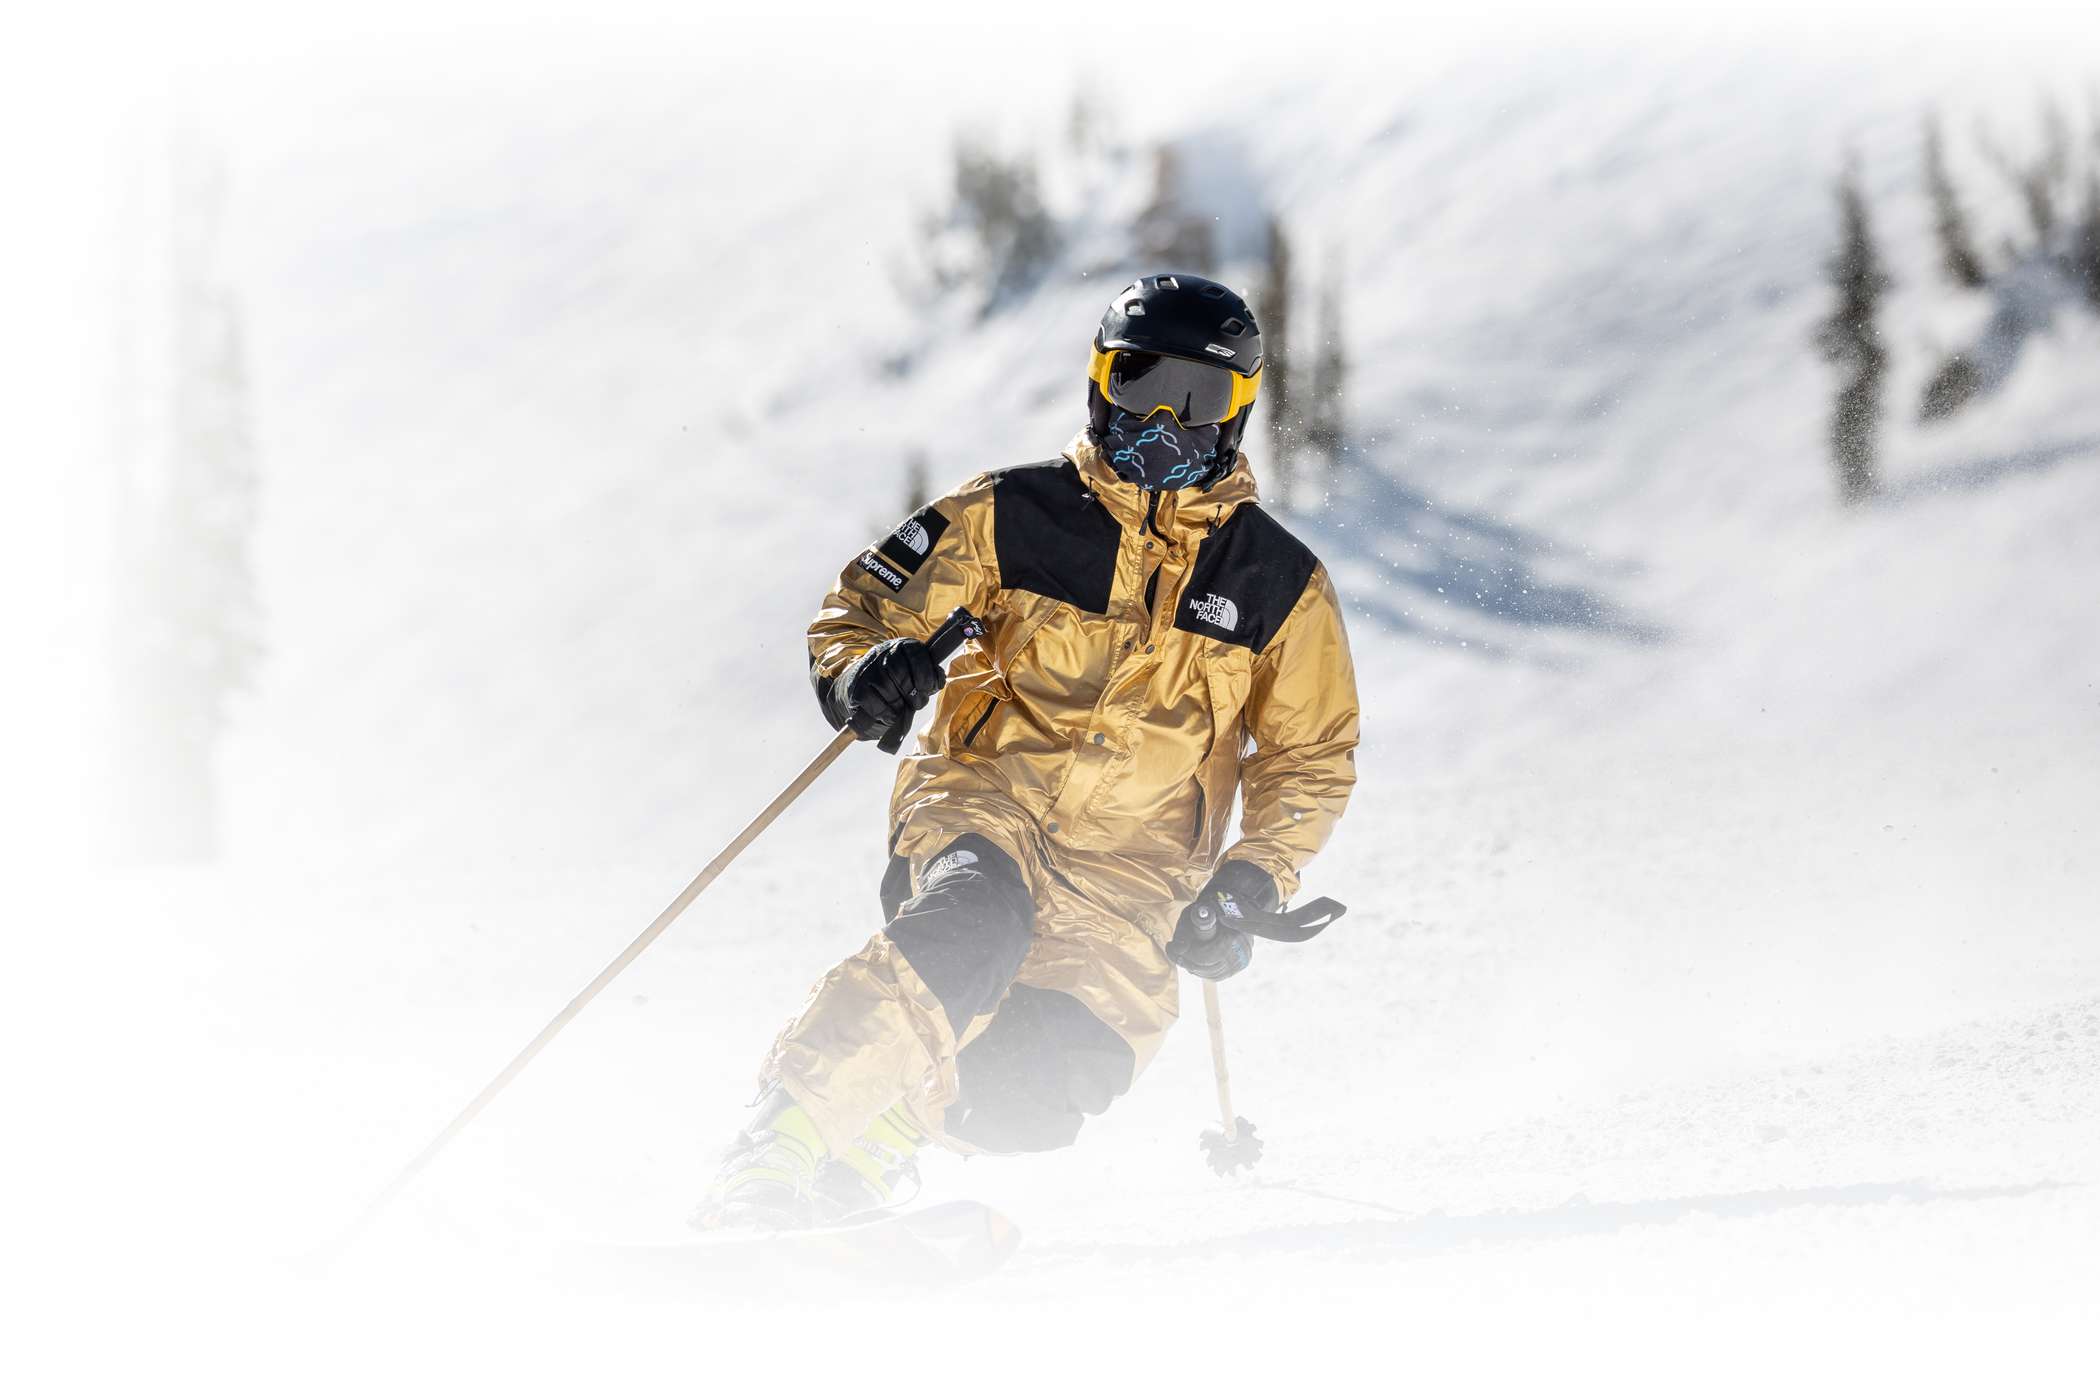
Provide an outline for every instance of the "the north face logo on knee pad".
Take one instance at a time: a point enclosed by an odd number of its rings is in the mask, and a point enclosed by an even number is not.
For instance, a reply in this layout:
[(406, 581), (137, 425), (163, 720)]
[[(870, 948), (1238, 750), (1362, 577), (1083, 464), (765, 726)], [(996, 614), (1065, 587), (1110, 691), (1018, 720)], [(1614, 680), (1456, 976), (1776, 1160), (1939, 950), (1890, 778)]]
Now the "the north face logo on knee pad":
[(978, 855), (967, 848), (958, 848), (947, 852), (927, 865), (921, 873), (920, 884), (924, 886), (946, 874), (978, 863)]

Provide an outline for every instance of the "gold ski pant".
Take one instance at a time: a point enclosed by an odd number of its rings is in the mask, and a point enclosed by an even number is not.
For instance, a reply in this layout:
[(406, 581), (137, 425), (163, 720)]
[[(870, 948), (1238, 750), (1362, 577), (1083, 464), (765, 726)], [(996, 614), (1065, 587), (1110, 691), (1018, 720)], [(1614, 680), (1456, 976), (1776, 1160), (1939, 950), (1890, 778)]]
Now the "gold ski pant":
[(937, 1139), (963, 1152), (1011, 1153), (1054, 1149), (1074, 1142), (1086, 1116), (1102, 1113), (1150, 1060), (1178, 1012), (1176, 973), (1162, 951), (1178, 907), (1193, 895), (1174, 871), (1107, 853), (1071, 850), (1051, 844), (1031, 819), (995, 796), (968, 794), (912, 811), (897, 831), (882, 894), (887, 924), (861, 950), (826, 974), (768, 1053), (760, 1078), (780, 1084), (809, 1113), (834, 1149), (860, 1135), (875, 1116), (902, 1099)]

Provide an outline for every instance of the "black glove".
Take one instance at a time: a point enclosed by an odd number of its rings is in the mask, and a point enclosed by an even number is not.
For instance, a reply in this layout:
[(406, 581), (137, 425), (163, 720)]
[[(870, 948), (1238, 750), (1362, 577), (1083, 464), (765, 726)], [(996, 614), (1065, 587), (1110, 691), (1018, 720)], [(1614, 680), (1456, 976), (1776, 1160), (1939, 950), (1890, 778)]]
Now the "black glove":
[(946, 682), (942, 671), (925, 643), (907, 638), (895, 638), (879, 643), (846, 667), (834, 681), (834, 709), (843, 716), (843, 723), (864, 739), (873, 738), (884, 752), (896, 753), (910, 732), (913, 716)]
[[(1205, 980), (1223, 980), (1245, 969), (1251, 961), (1253, 938), (1241, 925), (1244, 911), (1274, 913), (1280, 904), (1273, 879), (1258, 867), (1243, 861), (1227, 861), (1213, 875), (1198, 898), (1183, 911), (1165, 951), (1172, 962)], [(1208, 910), (1216, 919), (1206, 930), (1198, 910)]]

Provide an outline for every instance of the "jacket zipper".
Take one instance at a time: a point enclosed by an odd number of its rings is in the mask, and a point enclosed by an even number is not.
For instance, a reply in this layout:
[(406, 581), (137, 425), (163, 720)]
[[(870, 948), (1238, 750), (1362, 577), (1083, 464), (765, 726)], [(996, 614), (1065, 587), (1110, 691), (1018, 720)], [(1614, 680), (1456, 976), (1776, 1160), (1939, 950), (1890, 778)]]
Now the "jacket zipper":
[(1161, 624), (1162, 614), (1158, 605), (1157, 588), (1168, 560), (1164, 557), (1173, 553), (1176, 543), (1159, 531), (1156, 524), (1156, 512), (1161, 492), (1147, 492), (1148, 505), (1144, 529), (1160, 540), (1164, 546), (1161, 559), (1148, 580), (1147, 593), (1148, 623), (1145, 634), (1146, 643), (1156, 645), (1162, 632)]
[(1147, 578), (1144, 596), (1147, 615), (1146, 641), (1156, 643), (1158, 618), (1157, 589), (1167, 561), (1166, 556), (1174, 548), (1174, 542), (1160, 531), (1157, 524), (1157, 510), (1161, 492), (1146, 492), (1147, 506), (1143, 532), (1159, 540), (1164, 545), (1159, 562), (1154, 565)]
[(971, 727), (965, 737), (963, 747), (967, 749), (971, 747), (978, 736), (998, 707), (1000, 700), (995, 697), (980, 717)]

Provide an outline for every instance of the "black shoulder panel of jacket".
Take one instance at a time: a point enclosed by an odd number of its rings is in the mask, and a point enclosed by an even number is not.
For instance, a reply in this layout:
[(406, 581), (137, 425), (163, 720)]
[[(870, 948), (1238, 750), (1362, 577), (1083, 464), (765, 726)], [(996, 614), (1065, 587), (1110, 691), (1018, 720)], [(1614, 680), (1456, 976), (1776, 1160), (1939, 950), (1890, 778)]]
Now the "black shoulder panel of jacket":
[(1248, 503), (1236, 510), (1225, 524), (1203, 540), (1173, 624), (1179, 629), (1241, 646), (1259, 654), (1267, 647), (1298, 601), (1319, 564), (1315, 554), (1259, 507)]
[(1122, 530), (1108, 510), (1087, 491), (1076, 466), (1064, 458), (998, 470), (993, 476), (994, 541), (1001, 588), (1032, 591), (1097, 615), (1108, 612)]

